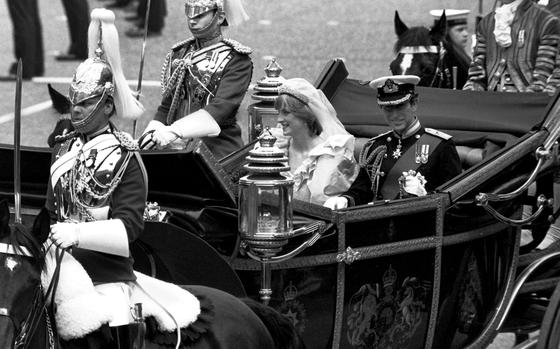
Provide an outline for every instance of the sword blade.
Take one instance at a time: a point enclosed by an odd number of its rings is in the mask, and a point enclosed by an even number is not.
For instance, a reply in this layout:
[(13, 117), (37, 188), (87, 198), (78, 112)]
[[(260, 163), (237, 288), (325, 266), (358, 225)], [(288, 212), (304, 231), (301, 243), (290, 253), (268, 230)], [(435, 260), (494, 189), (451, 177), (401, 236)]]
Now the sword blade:
[[(148, 28), (149, 18), (150, 14), (151, 0), (147, 0), (145, 16), (144, 25), (143, 40), (141, 52), (141, 57), (139, 71), (137, 89), (137, 95), (136, 97), (139, 101), (142, 87), (143, 71), (145, 59), (146, 47), (148, 32)], [(133, 138), (136, 138), (137, 124), (137, 120), (133, 120), (133, 127), (132, 134)]]
[(14, 117), (14, 194), (15, 216), (15, 223), (22, 224), (21, 211), (21, 175), (20, 171), (21, 161), (21, 138), (20, 140), (21, 132), (21, 110), (22, 88), (22, 62), (21, 58), (18, 60), (17, 71)]

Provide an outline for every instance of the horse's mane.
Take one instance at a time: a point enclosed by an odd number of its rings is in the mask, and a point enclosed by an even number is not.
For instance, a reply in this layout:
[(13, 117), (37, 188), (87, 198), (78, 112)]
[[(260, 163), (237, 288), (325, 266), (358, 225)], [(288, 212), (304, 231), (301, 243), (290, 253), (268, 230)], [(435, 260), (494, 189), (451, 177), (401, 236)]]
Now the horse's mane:
[(402, 34), (399, 37), (393, 48), (395, 55), (404, 47), (411, 46), (429, 46), (434, 44), (431, 36), (430, 35), (430, 30), (427, 28), (419, 26), (411, 27)]

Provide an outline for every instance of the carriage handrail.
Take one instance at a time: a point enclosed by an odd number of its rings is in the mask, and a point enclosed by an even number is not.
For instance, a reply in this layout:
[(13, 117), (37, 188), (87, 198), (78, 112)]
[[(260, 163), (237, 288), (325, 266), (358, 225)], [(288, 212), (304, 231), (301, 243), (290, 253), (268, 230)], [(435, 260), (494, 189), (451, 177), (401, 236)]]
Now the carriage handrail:
[(546, 255), (530, 264), (527, 268), (524, 269), (515, 282), (513, 290), (510, 297), (505, 305), (505, 309), (499, 319), (496, 331), (499, 331), (503, 325), (508, 314), (512, 307), (514, 302), (522, 287), (530, 276), (543, 264), (548, 261), (552, 259), (560, 256), (560, 252), (554, 252)]
[(551, 156), (550, 151), (543, 147), (539, 147), (535, 152), (536, 157), (538, 158), (538, 162), (528, 179), (517, 189), (511, 192), (502, 194), (486, 193), (480, 193), (476, 196), (475, 200), (477, 205), (485, 207), (486, 203), (489, 202), (504, 201), (512, 199), (524, 193), (528, 188), (535, 180), (539, 172), (544, 164)]
[(282, 255), (263, 258), (246, 250), (247, 255), (253, 259), (265, 264), (281, 262), (292, 258), (296, 256), (307, 248), (311, 246), (320, 239), (323, 234), (333, 226), (333, 223), (327, 224), (322, 221), (318, 221), (298, 229), (294, 230), (290, 238), (306, 234), (310, 234), (314, 231), (316, 231), (313, 235), (293, 250), (289, 252)]
[(477, 195), (476, 202), (477, 200), (477, 205), (482, 207), (491, 215), (499, 221), (513, 226), (521, 226), (532, 222), (538, 218), (545, 208), (552, 207), (553, 204), (552, 199), (546, 199), (545, 195), (540, 195), (537, 199), (537, 203), (538, 209), (530, 216), (526, 218), (522, 219), (513, 219), (505, 216), (499, 213), (499, 212), (489, 205), (489, 200), (484, 196), (488, 194), (482, 194)]

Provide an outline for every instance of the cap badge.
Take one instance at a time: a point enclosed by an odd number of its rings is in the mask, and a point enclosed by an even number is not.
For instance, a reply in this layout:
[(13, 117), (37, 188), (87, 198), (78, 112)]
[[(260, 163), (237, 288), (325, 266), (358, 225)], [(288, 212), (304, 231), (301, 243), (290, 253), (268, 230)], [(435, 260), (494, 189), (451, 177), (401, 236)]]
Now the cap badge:
[(399, 91), (398, 85), (394, 83), (395, 82), (391, 79), (387, 79), (383, 87), (383, 92), (386, 93), (394, 93)]

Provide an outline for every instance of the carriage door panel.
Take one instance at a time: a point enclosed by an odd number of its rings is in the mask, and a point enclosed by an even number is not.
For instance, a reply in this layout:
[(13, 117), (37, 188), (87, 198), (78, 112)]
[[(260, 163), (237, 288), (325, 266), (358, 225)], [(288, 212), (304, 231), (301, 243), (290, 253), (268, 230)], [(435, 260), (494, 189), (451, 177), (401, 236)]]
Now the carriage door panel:
[(431, 195), (427, 197), (396, 201), (378, 206), (362, 206), (341, 213), (339, 217), (339, 268), (337, 314), (332, 348), (428, 348), (432, 345), (438, 308), (444, 209), (446, 200), (445, 196)]

